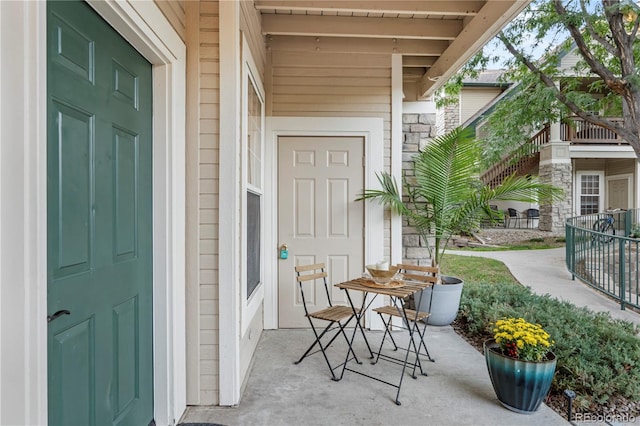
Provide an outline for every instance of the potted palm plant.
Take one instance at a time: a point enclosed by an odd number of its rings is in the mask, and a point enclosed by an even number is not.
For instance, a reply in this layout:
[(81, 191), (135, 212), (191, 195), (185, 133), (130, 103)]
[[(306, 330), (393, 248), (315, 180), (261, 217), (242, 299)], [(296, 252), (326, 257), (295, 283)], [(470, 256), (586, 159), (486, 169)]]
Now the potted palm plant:
[[(488, 218), (492, 221), (502, 220), (501, 213), (490, 208), (490, 202), (505, 200), (529, 202), (537, 202), (561, 196), (561, 190), (547, 184), (540, 183), (537, 177), (512, 175), (495, 187), (485, 185), (479, 178), (481, 159), (481, 144), (468, 129), (464, 130), (458, 128), (447, 134), (436, 138), (414, 157), (414, 177), (404, 179), (405, 191), (402, 195), (395, 179), (387, 172), (376, 173), (381, 189), (365, 189), (357, 200), (375, 200), (389, 207), (393, 212), (407, 217), (409, 225), (414, 227), (427, 244), (433, 266), (440, 265), (449, 241), (453, 236), (477, 226), (481, 220)], [(462, 280), (452, 277), (442, 277), (441, 282), (415, 298), (421, 300), (420, 310), (431, 312), (428, 322), (433, 325), (449, 325), (457, 315), (463, 284)]]

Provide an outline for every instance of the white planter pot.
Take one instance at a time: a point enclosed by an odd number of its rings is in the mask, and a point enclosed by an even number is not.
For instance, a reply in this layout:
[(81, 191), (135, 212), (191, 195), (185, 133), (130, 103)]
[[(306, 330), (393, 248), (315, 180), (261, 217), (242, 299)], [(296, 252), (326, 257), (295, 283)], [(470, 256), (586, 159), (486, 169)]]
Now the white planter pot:
[(417, 304), (419, 301), (419, 310), (425, 312), (430, 312), (431, 314), (427, 321), (428, 325), (441, 326), (450, 325), (457, 316), (464, 282), (460, 279), (454, 277), (442, 276), (442, 283), (422, 291), (422, 297), (420, 300), (420, 294), (416, 294), (415, 299)]

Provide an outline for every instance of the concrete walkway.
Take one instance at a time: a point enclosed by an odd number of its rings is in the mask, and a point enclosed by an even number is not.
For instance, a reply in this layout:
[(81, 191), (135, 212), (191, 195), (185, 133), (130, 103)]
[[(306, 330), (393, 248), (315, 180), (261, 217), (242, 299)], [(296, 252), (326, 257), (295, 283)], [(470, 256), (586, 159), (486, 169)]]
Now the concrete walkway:
[(552, 249), (540, 250), (522, 250), (486, 252), (472, 251), (460, 251), (448, 250), (447, 254), (453, 254), (492, 258), (503, 262), (519, 282), (525, 286), (529, 287), (537, 294), (548, 294), (558, 299), (570, 302), (577, 306), (586, 307), (597, 312), (606, 311), (610, 312), (613, 318), (629, 321), (640, 325), (640, 314), (630, 309), (620, 310), (620, 304), (593, 289), (579, 280), (572, 280), (565, 264), (565, 247)]
[[(312, 333), (308, 330), (264, 330), (255, 357), (254, 364), (239, 406), (231, 408), (211, 407), (190, 407), (181, 422), (186, 423), (211, 423), (229, 425), (511, 425), (568, 425), (565, 419), (544, 405), (535, 414), (525, 415), (514, 413), (502, 407), (496, 397), (487, 373), (484, 356), (448, 327), (428, 327), (427, 338), (429, 350), (437, 362), (424, 365), (429, 376), (415, 379), (405, 375), (400, 398), (402, 405), (397, 407), (394, 402), (396, 389), (347, 371), (341, 381), (333, 383), (320, 353), (308, 358), (298, 365), (292, 365), (294, 361), (312, 341)], [(564, 248), (547, 250), (492, 252), (449, 251), (449, 253), (493, 258), (504, 262), (518, 280), (540, 294), (547, 294), (597, 311), (608, 310), (613, 317), (639, 323), (640, 315), (629, 310), (621, 312), (617, 304), (578, 281), (573, 281), (564, 264)], [(361, 338), (355, 341), (356, 353), (364, 359), (362, 370), (392, 381), (398, 380), (399, 367), (389, 363), (370, 365), (365, 355), (366, 349)], [(346, 346), (338, 344), (331, 349), (333, 362), (338, 362), (346, 352)], [(369, 332), (371, 345), (379, 344), (381, 333)], [(407, 338), (397, 331), (396, 338)]]

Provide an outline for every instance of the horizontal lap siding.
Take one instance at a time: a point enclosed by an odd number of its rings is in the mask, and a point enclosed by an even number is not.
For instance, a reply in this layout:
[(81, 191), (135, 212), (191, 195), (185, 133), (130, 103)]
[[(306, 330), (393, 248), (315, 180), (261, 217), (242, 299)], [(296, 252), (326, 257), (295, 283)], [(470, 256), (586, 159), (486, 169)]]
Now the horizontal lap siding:
[[(391, 55), (347, 54), (315, 52), (299, 52), (275, 50), (270, 52), (271, 70), (267, 78), (267, 111), (274, 116), (319, 117), (381, 117), (384, 122), (384, 169), (390, 171), (391, 119)], [(385, 214), (385, 257), (390, 257), (390, 223), (389, 216)]]
[[(193, 405), (219, 405), (219, 255), (219, 166), (220, 90), (219, 39), (219, 3), (215, 1), (200, 1), (198, 5), (199, 10), (196, 48), (190, 52), (198, 51), (198, 98), (197, 111), (199, 132), (198, 136), (198, 209), (197, 254), (199, 267), (198, 274), (198, 304), (192, 308), (198, 310), (198, 331), (196, 352), (189, 359), (197, 359), (197, 380), (198, 397), (189, 402)], [(264, 59), (266, 55), (261, 33), (259, 15), (253, 6), (241, 2), (242, 15), (240, 25), (250, 47), (262, 78), (264, 73)], [(257, 331), (249, 342), (242, 341), (240, 346), (241, 376), (245, 375), (262, 327), (262, 309), (251, 324)]]
[(464, 123), (471, 117), (488, 104), (501, 93), (501, 89), (497, 88), (463, 88), (460, 97), (461, 100), (460, 105), (460, 124)]
[(626, 174), (635, 174), (635, 167), (636, 159), (608, 159), (606, 165), (606, 176), (612, 176)]
[(262, 33), (261, 15), (254, 6), (252, 1), (242, 1), (240, 4), (241, 12), (240, 27), (244, 37), (246, 37), (249, 47), (253, 56), (253, 59), (260, 75), (261, 81), (264, 82), (264, 75), (266, 59), (266, 51), (264, 37)]
[(218, 254), (219, 238), (218, 226), (219, 220), (219, 207), (218, 203), (219, 191), (219, 14), (217, 1), (201, 1), (199, 5), (199, 138), (199, 243), (198, 248), (199, 262), (199, 365), (200, 405), (216, 405), (219, 401), (219, 340), (218, 336), (219, 322)]
[(268, 100), (272, 116), (365, 117), (383, 117), (385, 132), (385, 149), (390, 147), (391, 87), (391, 78), (390, 55), (335, 54), (275, 51), (271, 55), (270, 95)]
[(163, 14), (167, 19), (183, 41), (185, 40), (185, 0), (156, 0), (155, 2)]

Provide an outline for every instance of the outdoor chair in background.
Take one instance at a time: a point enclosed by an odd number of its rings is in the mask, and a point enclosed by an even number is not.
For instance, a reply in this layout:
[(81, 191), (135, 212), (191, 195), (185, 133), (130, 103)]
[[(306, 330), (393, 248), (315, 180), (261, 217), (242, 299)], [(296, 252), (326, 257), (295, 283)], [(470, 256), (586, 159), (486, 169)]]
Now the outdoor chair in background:
[[(299, 364), (306, 357), (321, 351), (328, 366), (331, 372), (332, 380), (337, 381), (340, 379), (334, 374), (334, 370), (343, 364), (332, 366), (326, 352), (329, 347), (339, 335), (343, 336), (348, 346), (349, 351), (359, 365), (361, 364), (354, 352), (344, 329), (347, 325), (354, 317), (354, 312), (352, 308), (348, 306), (333, 306), (331, 302), (330, 292), (327, 282), (327, 274), (324, 263), (319, 263), (310, 265), (301, 265), (295, 267), (296, 279), (299, 285), (305, 315), (308, 319), (315, 336), (315, 341), (295, 364)], [(307, 304), (309, 299), (305, 295), (305, 286), (309, 286), (308, 291), (314, 292), (316, 287), (312, 284), (317, 280), (321, 280), (324, 286), (328, 302), (329, 307), (313, 312), (309, 312)], [(313, 319), (324, 321), (328, 323), (322, 332), (318, 333)], [(356, 327), (359, 327), (364, 337), (364, 332), (356, 320)], [(316, 345), (320, 348), (316, 351), (312, 352)], [(327, 342), (323, 344), (323, 339)]]
[(489, 206), (492, 212), (492, 217), (485, 217), (485, 218), (481, 220), (480, 226), (484, 228), (487, 228), (495, 226), (501, 223), (500, 222), (500, 221), (495, 219), (499, 217), (504, 221), (503, 213), (500, 212), (497, 205), (491, 205)]
[[(415, 378), (415, 370), (418, 365), (422, 374), (426, 375), (422, 370), (419, 359), (420, 352), (424, 349), (424, 354), (428, 357), (429, 361), (434, 362), (434, 359), (430, 355), (424, 340), (427, 324), (427, 319), (430, 315), (430, 312), (419, 311), (418, 300), (412, 302), (395, 300), (392, 296), (392, 304), (384, 307), (374, 308), (373, 310), (379, 314), (385, 326), (385, 331), (374, 363), (376, 363), (381, 355), (382, 350), (385, 341), (388, 335), (395, 351), (399, 350), (391, 332), (392, 326), (407, 330), (411, 329), (412, 333), (417, 333), (419, 339), (418, 345), (415, 344), (416, 340), (414, 335), (413, 345), (416, 353), (416, 359), (413, 370), (413, 377)], [(436, 283), (439, 271), (439, 267), (433, 267), (402, 264), (398, 264), (399, 272), (402, 273), (404, 281), (413, 281), (426, 282), (432, 285)], [(392, 324), (392, 318), (401, 318), (403, 324), (399, 325)], [(415, 309), (405, 308), (405, 305), (412, 305)], [(414, 295), (419, 299), (419, 294)], [(401, 310), (404, 309), (404, 316)]]
[(531, 208), (526, 210), (527, 228), (529, 228), (529, 224), (531, 223), (531, 227), (535, 229), (535, 225), (537, 219), (538, 221), (540, 216), (539, 209)]
[(507, 211), (507, 215), (505, 218), (505, 227), (510, 228), (513, 220), (516, 223), (518, 228), (522, 227), (520, 222), (521, 218), (520, 212), (513, 208), (508, 208)]

